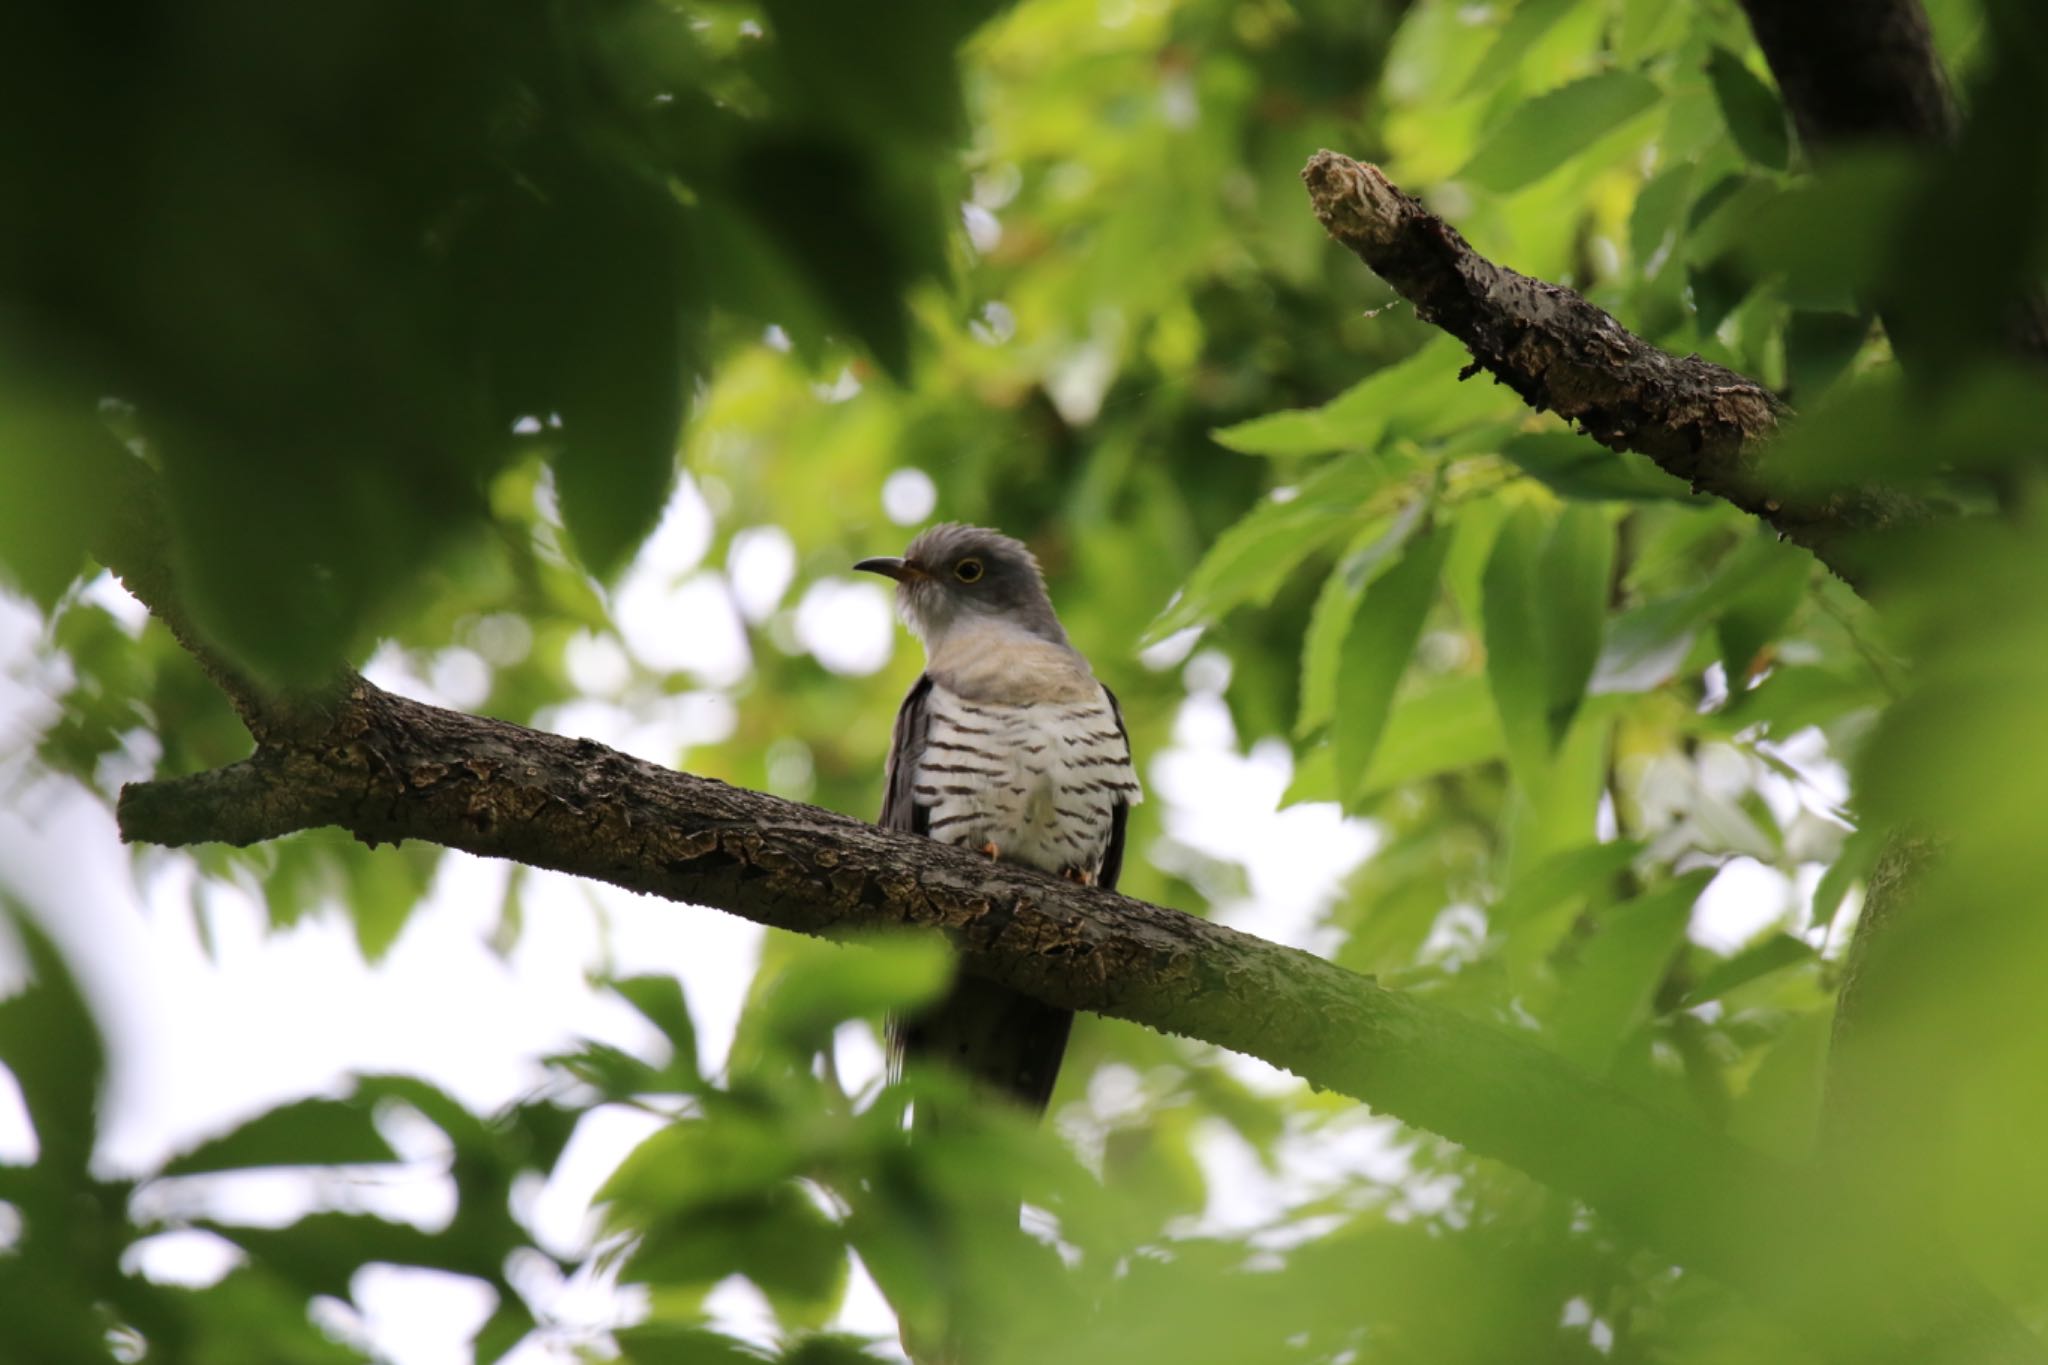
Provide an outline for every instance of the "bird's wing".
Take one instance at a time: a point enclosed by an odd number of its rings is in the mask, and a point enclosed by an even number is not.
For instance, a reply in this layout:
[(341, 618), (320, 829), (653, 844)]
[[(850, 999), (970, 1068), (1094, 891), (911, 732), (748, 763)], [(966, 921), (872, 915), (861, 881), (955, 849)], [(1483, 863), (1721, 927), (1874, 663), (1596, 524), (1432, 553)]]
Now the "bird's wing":
[[(1106, 889), (1115, 890), (1119, 879), (1125, 851), (1127, 825), (1131, 804), (1124, 800), (1116, 800), (1111, 807), (1111, 828), (1109, 840), (1095, 883)], [(1130, 742), (1119, 704), (1112, 691), (1105, 684), (1103, 691), (1109, 702), (1118, 730), (1124, 741), (1127, 758), (1130, 754)]]
[(896, 717), (885, 772), (885, 787), (879, 824), (882, 828), (924, 835), (927, 831), (930, 810), (915, 803), (912, 790), (918, 764), (925, 746), (929, 722), (928, 699), (933, 684), (929, 674), (922, 674), (906, 696)]

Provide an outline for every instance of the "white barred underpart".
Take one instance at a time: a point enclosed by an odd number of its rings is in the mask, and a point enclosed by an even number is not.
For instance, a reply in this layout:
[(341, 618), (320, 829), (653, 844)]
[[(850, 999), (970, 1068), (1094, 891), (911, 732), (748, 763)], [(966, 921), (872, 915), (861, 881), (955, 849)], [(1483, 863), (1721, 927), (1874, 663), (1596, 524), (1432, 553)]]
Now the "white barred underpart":
[(1111, 835), (1111, 805), (1120, 800), (1135, 806), (1142, 798), (1127, 746), (1105, 693), (1090, 702), (1006, 703), (962, 698), (935, 682), (928, 698), (928, 736), (914, 777), (913, 799), (930, 810), (928, 834), (936, 840), (978, 848), (993, 843), (1000, 858), (1056, 873), (1082, 873), (1091, 882), (1101, 869)]

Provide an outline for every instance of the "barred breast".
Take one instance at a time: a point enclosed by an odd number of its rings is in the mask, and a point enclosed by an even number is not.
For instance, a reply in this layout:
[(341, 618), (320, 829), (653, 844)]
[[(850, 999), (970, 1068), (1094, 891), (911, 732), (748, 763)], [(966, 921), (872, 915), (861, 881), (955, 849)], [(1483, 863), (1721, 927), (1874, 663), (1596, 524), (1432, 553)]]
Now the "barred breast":
[(1081, 873), (1091, 880), (1100, 872), (1111, 836), (1113, 804), (1136, 804), (1142, 799), (1127, 742), (1107, 696), (1099, 684), (1092, 684), (1092, 697), (1067, 701), (1019, 703), (966, 698), (935, 682), (930, 695), (928, 735), (916, 769), (913, 791), (917, 803), (929, 808), (928, 834), (937, 840), (979, 848), (992, 844), (1001, 858), (1057, 873)]

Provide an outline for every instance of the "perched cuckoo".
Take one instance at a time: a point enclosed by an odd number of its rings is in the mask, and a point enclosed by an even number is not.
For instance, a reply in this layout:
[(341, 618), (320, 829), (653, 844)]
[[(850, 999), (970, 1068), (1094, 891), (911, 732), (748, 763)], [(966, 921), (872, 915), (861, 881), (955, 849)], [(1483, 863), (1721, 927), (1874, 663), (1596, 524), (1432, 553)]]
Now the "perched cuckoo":
[[(1129, 808), (1142, 799), (1117, 701), (1069, 642), (1050, 601), (1038, 563), (1021, 542), (991, 530), (945, 523), (919, 534), (902, 557), (868, 558), (854, 567), (894, 578), (899, 613), (924, 646), (928, 663), (899, 710), (887, 766), (881, 824), (1111, 889), (1121, 873)], [(1052, 1093), (1073, 1015), (985, 980), (963, 975), (940, 1002), (891, 1027), (892, 1061), (938, 1059), (1041, 1113)]]

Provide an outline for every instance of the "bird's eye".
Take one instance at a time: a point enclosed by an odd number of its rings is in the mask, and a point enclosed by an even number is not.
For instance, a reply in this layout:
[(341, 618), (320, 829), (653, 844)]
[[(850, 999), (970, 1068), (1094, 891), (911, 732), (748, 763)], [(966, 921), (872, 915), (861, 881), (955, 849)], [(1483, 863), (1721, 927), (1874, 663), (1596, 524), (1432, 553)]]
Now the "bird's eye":
[(964, 583), (973, 583), (980, 579), (984, 572), (984, 565), (979, 559), (970, 557), (962, 560), (955, 566), (954, 572), (957, 579)]

